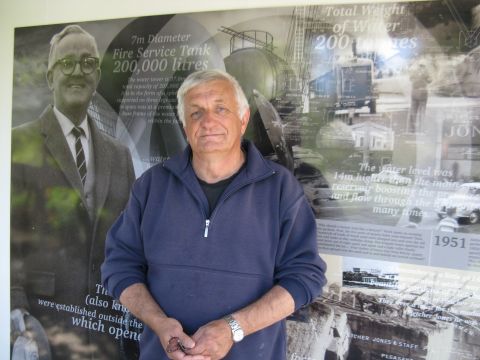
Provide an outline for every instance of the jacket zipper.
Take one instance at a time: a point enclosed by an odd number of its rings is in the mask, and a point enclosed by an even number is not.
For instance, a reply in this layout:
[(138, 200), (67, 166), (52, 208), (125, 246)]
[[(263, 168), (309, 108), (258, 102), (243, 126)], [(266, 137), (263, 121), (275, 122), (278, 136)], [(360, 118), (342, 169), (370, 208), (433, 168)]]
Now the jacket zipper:
[(204, 238), (208, 238), (209, 228), (214, 217), (217, 212), (217, 210), (223, 203), (225, 201), (233, 194), (245, 186), (264, 179), (276, 173), (273, 170), (272, 173), (267, 175), (263, 175), (242, 184), (233, 189), (229, 193), (222, 197), (220, 202), (218, 202), (213, 211), (210, 218), (205, 220), (204, 237)]
[[(218, 203), (210, 217), (205, 219), (204, 238), (208, 238), (209, 228), (211, 224), (219, 206), (234, 193), (245, 186), (264, 179), (275, 174), (275, 170), (272, 170), (271, 173), (262, 175), (241, 184), (228, 193), (226, 196), (222, 197), (221, 202)], [(200, 208), (202, 208), (201, 202), (198, 198), (194, 193), (190, 191), (190, 187), (186, 186), (187, 188), (197, 200), (200, 204)], [(184, 180), (174, 172), (169, 169), (171, 172), (181, 180)], [(205, 217), (206, 216), (202, 209), (202, 211)], [(165, 163), (161, 166), (165, 167)]]
[(206, 219), (205, 222), (204, 238), (207, 238), (208, 236), (208, 231), (210, 223), (210, 219)]

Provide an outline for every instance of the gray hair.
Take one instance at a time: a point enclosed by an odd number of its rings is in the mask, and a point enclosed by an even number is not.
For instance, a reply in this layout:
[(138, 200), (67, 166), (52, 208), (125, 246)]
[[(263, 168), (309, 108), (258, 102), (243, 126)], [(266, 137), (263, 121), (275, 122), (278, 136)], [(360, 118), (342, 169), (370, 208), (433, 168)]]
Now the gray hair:
[(56, 50), (59, 42), (69, 34), (81, 34), (87, 36), (91, 40), (94, 47), (96, 57), (99, 57), (99, 54), (97, 44), (95, 38), (81, 27), (78, 25), (75, 24), (66, 26), (63, 30), (56, 34), (51, 38), (50, 45), (50, 51), (48, 61), (48, 70), (51, 70), (55, 62)]
[(225, 71), (218, 69), (211, 69), (209, 70), (204, 70), (191, 73), (184, 81), (177, 92), (177, 98), (178, 102), (177, 107), (178, 116), (183, 125), (185, 126), (185, 108), (184, 99), (188, 91), (195, 87), (212, 81), (221, 80), (229, 82), (234, 90), (236, 101), (238, 108), (238, 115), (241, 119), (249, 108), (248, 101), (241, 87), (236, 79)]

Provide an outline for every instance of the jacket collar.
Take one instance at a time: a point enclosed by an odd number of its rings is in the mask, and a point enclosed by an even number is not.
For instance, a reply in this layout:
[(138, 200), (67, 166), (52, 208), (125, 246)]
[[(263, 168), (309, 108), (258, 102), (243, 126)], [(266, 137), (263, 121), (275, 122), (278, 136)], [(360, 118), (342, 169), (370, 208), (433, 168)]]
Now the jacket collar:
[[(243, 140), (242, 147), (247, 155), (247, 162), (244, 170), (238, 175), (246, 181), (254, 181), (257, 179), (264, 178), (276, 172), (274, 170), (268, 162), (261, 154), (254, 144), (248, 140)], [(193, 172), (193, 169), (191, 165), (192, 150), (189, 144), (181, 154), (171, 158), (164, 162), (163, 166), (179, 177), (183, 179), (187, 172)]]
[[(247, 155), (247, 161), (246, 165), (228, 186), (218, 200), (217, 207), (221, 204), (223, 200), (242, 187), (266, 178), (274, 174), (275, 172), (268, 162), (264, 158), (252, 143), (248, 141), (243, 141), (242, 146)], [(192, 151), (190, 146), (187, 146), (183, 153), (171, 158), (163, 163), (163, 167), (175, 175), (198, 201), (201, 205), (205, 214), (209, 213), (209, 206), (208, 201), (198, 181), (191, 164), (191, 157)], [(211, 217), (215, 215), (212, 212)]]
[(45, 146), (56, 161), (60, 168), (72, 187), (76, 189), (81, 197), (83, 198), (83, 187), (72, 155), (60, 125), (54, 113), (52, 106), (48, 106), (39, 118), (40, 130), (44, 137)]

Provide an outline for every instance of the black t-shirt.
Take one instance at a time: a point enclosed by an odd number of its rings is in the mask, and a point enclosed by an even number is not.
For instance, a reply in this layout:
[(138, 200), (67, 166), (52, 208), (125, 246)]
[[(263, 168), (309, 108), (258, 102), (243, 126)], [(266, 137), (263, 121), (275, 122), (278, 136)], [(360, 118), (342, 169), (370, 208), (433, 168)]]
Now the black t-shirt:
[(215, 183), (209, 183), (205, 182), (197, 177), (198, 180), (207, 198), (209, 205), (209, 216), (210, 216), (218, 201), (218, 200), (228, 186), (233, 180), (241, 171), (245, 166), (246, 161), (237, 172), (230, 177), (226, 179), (219, 181)]

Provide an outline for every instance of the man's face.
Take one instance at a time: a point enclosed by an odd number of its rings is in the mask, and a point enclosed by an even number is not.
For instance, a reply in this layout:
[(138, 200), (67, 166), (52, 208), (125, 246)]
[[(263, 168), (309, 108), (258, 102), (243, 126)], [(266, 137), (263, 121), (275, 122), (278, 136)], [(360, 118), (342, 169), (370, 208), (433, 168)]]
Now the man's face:
[(230, 154), (240, 151), (240, 146), (241, 138), (244, 133), (248, 123), (249, 115), (248, 110), (241, 119), (238, 114), (238, 106), (236, 101), (234, 89), (229, 82), (222, 80), (214, 80), (195, 87), (188, 91), (184, 99), (185, 115), (185, 130), (189, 144), (191, 145), (193, 153), (199, 155), (219, 153)]
[[(76, 64), (72, 75), (65, 75), (61, 70), (61, 64), (57, 64), (47, 72), (47, 78), (50, 89), (53, 91), (54, 101), (54, 105), (63, 113), (68, 116), (75, 116), (78, 112), (86, 110), (99, 81), (100, 77), (100, 69), (95, 70), (89, 74), (85, 74), (81, 71), (80, 64)], [(95, 47), (91, 40), (84, 34), (73, 33), (65, 36), (57, 45), (54, 59), (54, 63), (61, 59), (69, 58), (77, 61), (87, 57), (96, 57)]]

